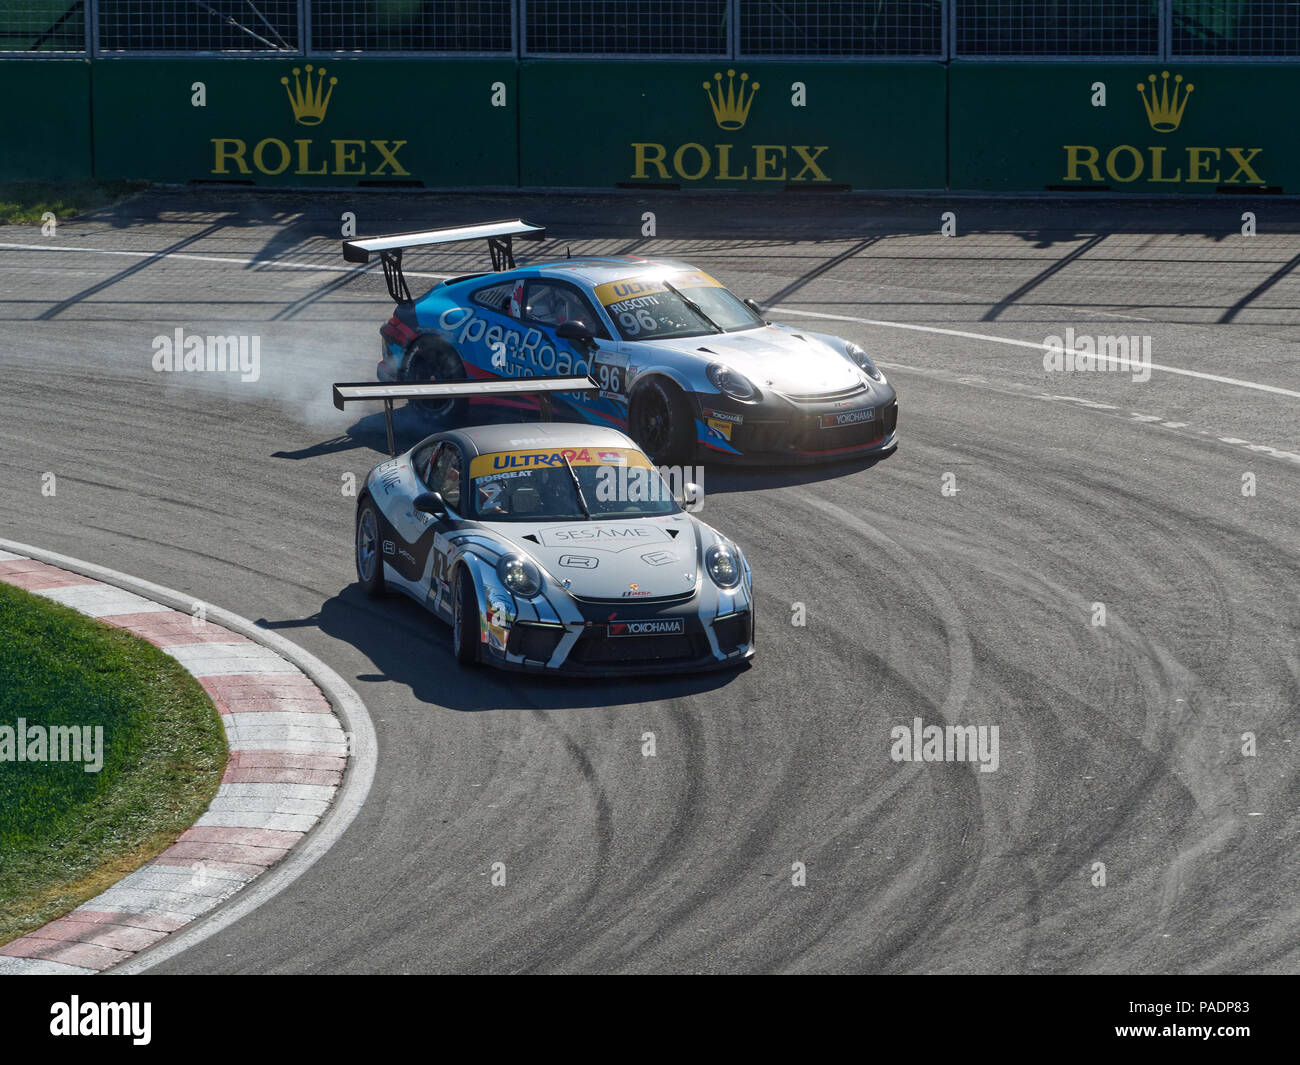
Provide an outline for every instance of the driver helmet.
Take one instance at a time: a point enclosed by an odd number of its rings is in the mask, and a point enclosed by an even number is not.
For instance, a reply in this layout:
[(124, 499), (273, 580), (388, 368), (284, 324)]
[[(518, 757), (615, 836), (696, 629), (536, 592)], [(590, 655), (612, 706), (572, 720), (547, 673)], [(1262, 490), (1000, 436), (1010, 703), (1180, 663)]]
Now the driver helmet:
[(545, 511), (552, 513), (559, 513), (572, 504), (572, 488), (571, 479), (566, 469), (547, 468), (536, 470), (531, 479), (543, 502)]
[(571, 294), (563, 290), (558, 290), (554, 305), (556, 325), (561, 324), (567, 321), (580, 321), (584, 318), (580, 302)]

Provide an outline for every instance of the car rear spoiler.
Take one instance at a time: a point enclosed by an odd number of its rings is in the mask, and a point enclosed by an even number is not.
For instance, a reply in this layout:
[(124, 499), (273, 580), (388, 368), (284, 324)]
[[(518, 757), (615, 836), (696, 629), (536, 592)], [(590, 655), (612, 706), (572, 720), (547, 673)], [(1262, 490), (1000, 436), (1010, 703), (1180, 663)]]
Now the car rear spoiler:
[(380, 255), (389, 294), (398, 304), (410, 304), (413, 300), (402, 271), (403, 249), (474, 240), (486, 239), (494, 272), (514, 268), (513, 241), (515, 237), (525, 240), (536, 241), (545, 238), (546, 229), (520, 219), (514, 219), (360, 240), (345, 241), (342, 247), (344, 260), (354, 263), (368, 263), (372, 252)]
[(430, 398), (502, 396), (513, 397), (535, 395), (540, 399), (542, 420), (549, 421), (551, 417), (551, 396), (556, 393), (587, 393), (600, 391), (599, 385), (590, 375), (546, 378), (496, 379), (473, 381), (390, 384), (369, 382), (363, 383), (333, 383), (333, 406), (344, 411), (346, 403), (381, 399), (384, 403), (389, 453), (396, 456), (392, 418), (394, 400), (405, 398)]

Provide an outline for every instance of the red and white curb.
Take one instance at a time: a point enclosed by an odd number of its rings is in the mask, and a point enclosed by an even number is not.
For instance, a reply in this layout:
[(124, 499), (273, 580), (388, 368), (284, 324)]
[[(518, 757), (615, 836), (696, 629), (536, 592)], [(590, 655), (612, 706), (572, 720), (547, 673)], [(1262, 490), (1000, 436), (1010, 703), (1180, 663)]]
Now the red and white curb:
[[(139, 635), (178, 660), (206, 688), (221, 716), (230, 754), (218, 793), (201, 818), (164, 852), (98, 896), (52, 922), (0, 947), (0, 974), (89, 974), (117, 967), (211, 912), (288, 857), (331, 810), (345, 781), (350, 745), (364, 762), (359, 789), (352, 787), (341, 821), (306, 864), (297, 861), (294, 879), (337, 838), (360, 806), (374, 773), (374, 733), (359, 697), (326, 666), (295, 645), (236, 616), (205, 604), (206, 621), (190, 615), (192, 601), (180, 593), (23, 545), (0, 541), (0, 579)], [(286, 880), (213, 928), (210, 934), (288, 885)], [(176, 950), (149, 952), (149, 965), (184, 948), (178, 935)]]

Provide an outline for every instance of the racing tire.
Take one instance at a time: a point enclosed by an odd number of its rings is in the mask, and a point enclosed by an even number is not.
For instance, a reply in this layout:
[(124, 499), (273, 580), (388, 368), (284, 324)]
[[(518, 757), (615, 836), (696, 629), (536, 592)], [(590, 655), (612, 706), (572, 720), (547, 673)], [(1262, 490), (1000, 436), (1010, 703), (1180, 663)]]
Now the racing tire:
[[(464, 364), (459, 355), (448, 345), (427, 340), (421, 340), (416, 343), (408, 362), (405, 377), (406, 383), (430, 383), (463, 381), (467, 378)], [(452, 399), (410, 399), (410, 405), (423, 416), (440, 423), (453, 424), (463, 419), (468, 407), (468, 398), (461, 397)]]
[(467, 571), (463, 566), (457, 569), (454, 586), (453, 652), (460, 665), (471, 666), (478, 662), (482, 631), (477, 593)]
[(630, 399), (628, 420), (629, 434), (656, 466), (679, 466), (687, 464), (692, 457), (696, 446), (695, 419), (685, 394), (674, 383), (653, 379), (639, 386)]
[(377, 508), (371, 499), (367, 498), (358, 509), (356, 525), (356, 544), (355, 559), (358, 579), (365, 594), (371, 597), (380, 597), (385, 591), (379, 517)]

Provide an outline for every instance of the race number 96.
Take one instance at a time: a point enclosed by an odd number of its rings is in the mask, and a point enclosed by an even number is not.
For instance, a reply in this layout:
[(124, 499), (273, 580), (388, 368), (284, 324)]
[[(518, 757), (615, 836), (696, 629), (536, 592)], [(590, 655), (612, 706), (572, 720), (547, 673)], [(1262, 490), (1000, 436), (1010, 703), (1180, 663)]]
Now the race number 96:
[(619, 314), (618, 319), (625, 334), (630, 336), (635, 335), (643, 330), (653, 331), (658, 324), (653, 314), (648, 310), (643, 308), (634, 312), (626, 311)]
[(621, 381), (618, 367), (605, 364), (598, 364), (596, 368), (596, 378), (602, 391), (621, 392)]

